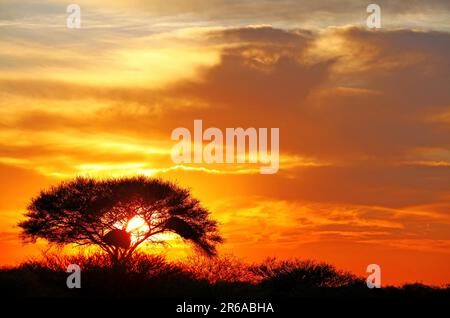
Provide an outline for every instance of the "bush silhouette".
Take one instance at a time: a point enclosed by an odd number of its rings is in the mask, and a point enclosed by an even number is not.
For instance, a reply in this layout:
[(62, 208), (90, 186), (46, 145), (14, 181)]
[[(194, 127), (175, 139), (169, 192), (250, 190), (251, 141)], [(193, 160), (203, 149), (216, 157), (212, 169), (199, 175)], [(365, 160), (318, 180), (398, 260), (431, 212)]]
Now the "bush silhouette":
[[(102, 252), (83, 255), (64, 256), (59, 254), (47, 254), (41, 259), (33, 259), (14, 268), (0, 268), (0, 284), (7, 293), (4, 297), (75, 297), (90, 298), (94, 297), (135, 298), (215, 298), (219, 299), (230, 298), (257, 300), (318, 297), (337, 298), (374, 298), (389, 299), (416, 298), (449, 299), (450, 288), (437, 288), (420, 284), (409, 284), (402, 287), (389, 286), (379, 289), (369, 289), (362, 278), (338, 270), (328, 264), (297, 260), (278, 260), (271, 258), (258, 264), (246, 264), (231, 256), (211, 258), (192, 258), (184, 262), (178, 261), (174, 262), (166, 260), (164, 256), (136, 252), (129, 260), (127, 271), (116, 271), (110, 257)], [(68, 289), (66, 285), (67, 265), (76, 263), (82, 268), (82, 289)]]
[(274, 292), (279, 293), (285, 293), (300, 292), (304, 290), (310, 290), (320, 288), (338, 288), (355, 286), (364, 282), (361, 278), (359, 278), (352, 274), (337, 270), (334, 266), (323, 263), (319, 263), (309, 260), (278, 260), (274, 258), (269, 258), (260, 264), (252, 266), (250, 270), (260, 278), (261, 284), (265, 286)]
[(211, 283), (234, 283), (241, 282), (256, 283), (261, 279), (256, 274), (251, 271), (251, 267), (247, 264), (244, 263), (235, 257), (231, 255), (213, 258), (206, 258), (199, 255), (188, 257), (183, 265), (195, 278), (206, 280)]

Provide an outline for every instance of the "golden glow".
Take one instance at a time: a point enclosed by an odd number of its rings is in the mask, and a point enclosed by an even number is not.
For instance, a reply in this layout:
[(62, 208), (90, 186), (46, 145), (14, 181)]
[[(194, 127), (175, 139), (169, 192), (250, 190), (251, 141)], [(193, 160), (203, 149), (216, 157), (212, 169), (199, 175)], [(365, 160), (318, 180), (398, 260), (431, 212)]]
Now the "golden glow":
[(149, 231), (149, 227), (143, 218), (138, 216), (135, 216), (129, 221), (127, 226), (126, 231), (132, 233), (138, 233), (147, 232)]

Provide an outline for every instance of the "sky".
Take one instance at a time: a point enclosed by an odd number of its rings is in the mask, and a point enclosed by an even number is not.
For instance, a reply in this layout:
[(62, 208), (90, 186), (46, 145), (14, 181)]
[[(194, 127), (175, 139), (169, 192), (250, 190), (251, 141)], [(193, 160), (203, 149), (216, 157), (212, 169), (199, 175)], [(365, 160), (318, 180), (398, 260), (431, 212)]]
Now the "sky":
[[(141, 1), (75, 1), (81, 7), (81, 29), (66, 28), (67, 3), (63, 1), (0, 1), (0, 265), (12, 265), (39, 254), (45, 244), (24, 245), (19, 238), (17, 224), (31, 199), (53, 184), (79, 176), (105, 178), (140, 174), (167, 179), (190, 189), (219, 222), (225, 242), (219, 249), (221, 254), (231, 254), (250, 262), (259, 261), (269, 256), (284, 258), (295, 257), (328, 262), (363, 276), (368, 265), (373, 263), (381, 265), (383, 285), (416, 282), (438, 285), (450, 284), (450, 66), (450, 3), (446, 1), (380, 1), (382, 28), (370, 30), (366, 24), (368, 1), (245, 0)], [(194, 119), (202, 119), (204, 127), (280, 128), (280, 169), (276, 174), (264, 175), (253, 164), (175, 164), (171, 159), (171, 132), (178, 127), (193, 129)]]

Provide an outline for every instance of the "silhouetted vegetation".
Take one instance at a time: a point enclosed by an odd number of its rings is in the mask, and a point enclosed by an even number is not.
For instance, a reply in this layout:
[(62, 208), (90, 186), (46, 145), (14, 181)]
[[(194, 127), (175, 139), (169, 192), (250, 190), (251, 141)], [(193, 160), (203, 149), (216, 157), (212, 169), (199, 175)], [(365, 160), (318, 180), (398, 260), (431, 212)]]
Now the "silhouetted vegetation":
[[(40, 238), (57, 245), (75, 244), (80, 245), (95, 245), (104, 251), (118, 267), (126, 265), (140, 245), (145, 242), (154, 242), (154, 238), (159, 234), (170, 232), (178, 235), (209, 256), (216, 255), (216, 244), (223, 241), (218, 232), (216, 221), (211, 219), (209, 211), (201, 206), (199, 201), (192, 197), (189, 191), (164, 180), (141, 176), (124, 178), (100, 180), (92, 178), (78, 178), (72, 181), (64, 182), (45, 191), (32, 200), (25, 215), (27, 219), (19, 223), (24, 239), (33, 242)], [(143, 225), (134, 230), (127, 229), (130, 222), (137, 218), (142, 220)]]
[[(111, 259), (107, 254), (97, 253), (88, 255), (62, 256), (57, 254), (47, 254), (41, 259), (30, 260), (14, 268), (3, 268), (0, 272), (0, 284), (9, 297), (103, 297), (196, 298), (238, 298), (267, 299), (267, 297), (282, 299), (302, 297), (355, 297), (400, 298), (409, 297), (450, 297), (450, 288), (438, 288), (417, 284), (409, 284), (402, 287), (386, 287), (375, 290), (368, 289), (363, 278), (339, 270), (328, 264), (297, 260), (279, 260), (271, 258), (257, 264), (246, 264), (231, 256), (211, 258), (194, 256), (182, 262), (171, 262), (160, 256), (137, 253), (130, 258), (125, 271), (117, 271)], [(66, 285), (66, 269), (69, 264), (78, 264), (82, 270), (81, 289), (69, 289)]]
[[(390, 287), (369, 290), (364, 279), (337, 269), (333, 265), (306, 260), (280, 260), (269, 258), (259, 264), (247, 264), (232, 256), (212, 257), (216, 255), (216, 244), (222, 242), (216, 222), (210, 218), (210, 214), (189, 192), (169, 182), (145, 177), (101, 180), (82, 178), (60, 184), (40, 193), (29, 205), (25, 220), (20, 223), (23, 238), (34, 241), (40, 237), (55, 245), (95, 245), (103, 251), (89, 255), (83, 254), (73, 256), (47, 253), (40, 259), (29, 260), (14, 268), (4, 268), (0, 270), (0, 285), (8, 297), (30, 297), (89, 298), (94, 297), (147, 298), (188, 298), (283, 299), (317, 297), (337, 298), (342, 297), (448, 297), (450, 288), (436, 288), (419, 284), (406, 285), (400, 288)], [(138, 246), (146, 241), (155, 242), (155, 236), (165, 232), (171, 232), (192, 243), (204, 254), (195, 254), (183, 261), (167, 261), (164, 257), (137, 252)], [(69, 264), (77, 264), (81, 269), (81, 288), (68, 288), (66, 282), (69, 275), (66, 271)], [(137, 230), (129, 229), (129, 225), (137, 218), (143, 221)]]

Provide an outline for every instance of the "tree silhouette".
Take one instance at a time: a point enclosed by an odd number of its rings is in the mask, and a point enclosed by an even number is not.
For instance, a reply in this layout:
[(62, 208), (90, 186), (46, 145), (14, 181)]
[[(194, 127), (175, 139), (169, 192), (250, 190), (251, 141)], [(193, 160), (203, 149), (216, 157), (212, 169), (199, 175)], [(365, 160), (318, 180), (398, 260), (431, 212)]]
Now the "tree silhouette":
[[(42, 191), (38, 197), (33, 199), (25, 215), (27, 219), (18, 224), (22, 229), (22, 239), (34, 242), (40, 237), (58, 245), (74, 244), (79, 245), (97, 245), (110, 256), (113, 264), (122, 265), (127, 262), (136, 250), (138, 246), (147, 241), (154, 241), (157, 234), (172, 232), (177, 234), (211, 257), (216, 254), (215, 245), (223, 241), (217, 230), (217, 222), (209, 218), (209, 211), (200, 206), (199, 201), (193, 198), (188, 190), (180, 188), (174, 184), (157, 179), (142, 177), (132, 177), (119, 179), (99, 180), (88, 178), (78, 178), (72, 181), (63, 182), (47, 191)], [(145, 228), (133, 232), (131, 236), (127, 228), (130, 221), (137, 216), (145, 222)]]

